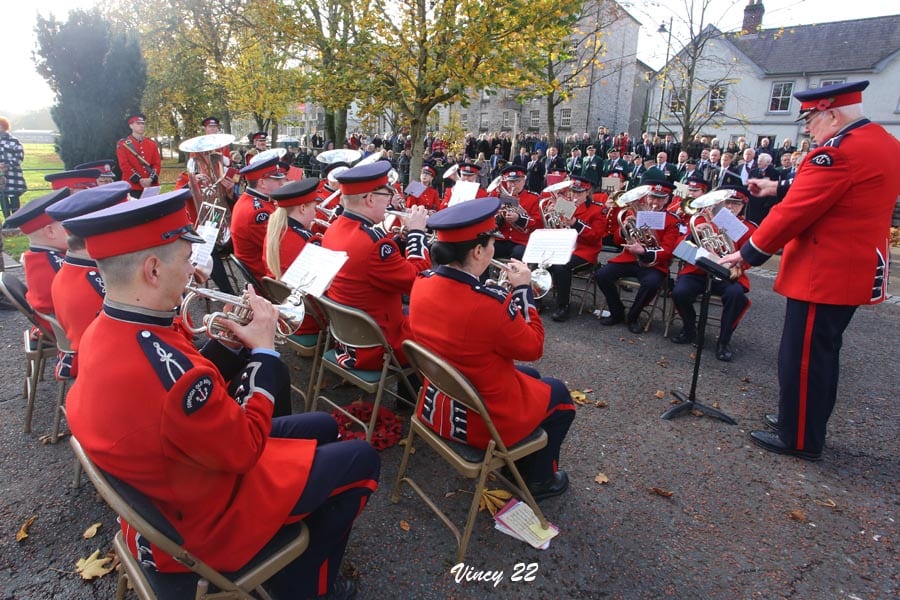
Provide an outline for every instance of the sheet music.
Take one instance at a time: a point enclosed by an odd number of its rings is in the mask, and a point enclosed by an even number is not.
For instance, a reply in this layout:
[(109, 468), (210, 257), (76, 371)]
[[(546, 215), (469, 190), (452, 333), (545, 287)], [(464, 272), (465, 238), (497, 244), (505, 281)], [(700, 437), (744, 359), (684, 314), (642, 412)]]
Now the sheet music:
[(638, 211), (636, 217), (636, 224), (638, 228), (646, 226), (654, 230), (665, 230), (666, 212), (662, 211)]
[(512, 500), (494, 516), (495, 522), (503, 527), (498, 529), (513, 536), (526, 542), (536, 549), (546, 548), (552, 538), (559, 534), (559, 528), (548, 522), (548, 529), (543, 529), (536, 515), (527, 503), (516, 500)]
[(687, 198), (688, 196), (689, 187), (687, 184), (680, 182), (675, 182), (675, 190), (673, 195), (680, 198)]
[(748, 227), (729, 210), (725, 209), (720, 209), (714, 217), (713, 222), (719, 229), (725, 232), (732, 241), (736, 242), (742, 238), (748, 230)]
[(475, 199), (479, 188), (478, 182), (458, 181), (453, 186), (450, 200), (447, 206), (453, 206), (459, 203)]
[(567, 228), (565, 229), (538, 229), (531, 233), (522, 261), (526, 263), (541, 264), (564, 264), (568, 263), (574, 250), (578, 233), (575, 229)]
[(417, 198), (419, 198), (426, 189), (427, 189), (425, 185), (420, 182), (416, 181), (412, 181), (406, 186), (405, 192), (407, 195), (411, 195)]
[(331, 284), (334, 278), (348, 259), (348, 255), (342, 251), (329, 250), (308, 242), (298, 256), (283, 275), (281, 281), (293, 290), (298, 288), (303, 292), (318, 298), (322, 296)]
[(555, 204), (555, 211), (567, 219), (571, 219), (577, 209), (577, 205), (573, 202), (564, 198), (559, 198)]
[(207, 273), (211, 273), (213, 264), (212, 255), (215, 243), (218, 237), (219, 227), (210, 221), (199, 225), (196, 229), (199, 235), (204, 239), (204, 243), (192, 243), (191, 262), (202, 270)]
[(605, 192), (609, 193), (613, 193), (618, 191), (623, 187), (624, 182), (621, 178), (617, 177), (603, 177), (601, 180), (601, 189)]
[(159, 195), (162, 187), (159, 186), (144, 188), (141, 194), (140, 198), (147, 198)]

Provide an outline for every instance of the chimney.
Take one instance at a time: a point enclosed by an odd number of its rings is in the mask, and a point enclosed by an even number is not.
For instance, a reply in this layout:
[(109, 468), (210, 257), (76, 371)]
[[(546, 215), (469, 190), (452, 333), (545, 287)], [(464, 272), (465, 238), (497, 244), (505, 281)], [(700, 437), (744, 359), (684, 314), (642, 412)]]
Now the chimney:
[(761, 0), (748, 0), (748, 4), (744, 10), (744, 15), (742, 29), (742, 34), (755, 34), (761, 29), (762, 21), (765, 10)]

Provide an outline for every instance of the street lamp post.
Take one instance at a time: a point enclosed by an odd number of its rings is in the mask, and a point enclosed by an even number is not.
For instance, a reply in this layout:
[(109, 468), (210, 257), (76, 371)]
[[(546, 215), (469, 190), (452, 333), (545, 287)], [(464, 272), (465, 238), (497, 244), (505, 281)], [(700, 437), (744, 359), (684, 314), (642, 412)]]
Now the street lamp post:
[(673, 18), (671, 17), (667, 28), (665, 23), (661, 23), (658, 30), (658, 33), (668, 33), (668, 37), (666, 51), (666, 57), (664, 65), (661, 71), (663, 84), (660, 90), (660, 99), (659, 110), (657, 120), (657, 130), (656, 135), (661, 136), (661, 118), (663, 109), (665, 88), (665, 71), (668, 65), (671, 47), (672, 26)]

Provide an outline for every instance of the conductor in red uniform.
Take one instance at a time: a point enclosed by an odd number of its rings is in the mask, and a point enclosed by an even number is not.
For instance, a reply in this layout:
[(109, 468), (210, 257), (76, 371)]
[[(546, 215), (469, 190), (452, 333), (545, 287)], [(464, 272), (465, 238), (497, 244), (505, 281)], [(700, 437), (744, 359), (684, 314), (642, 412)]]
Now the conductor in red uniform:
[[(783, 254), (774, 290), (788, 298), (778, 361), (780, 391), (778, 416), (766, 415), (766, 421), (775, 431), (750, 431), (751, 441), (768, 451), (819, 461), (825, 442), (827, 422), (836, 402), (842, 336), (858, 305), (881, 303), (886, 295), (890, 254), (889, 235), (891, 217), (900, 189), (900, 142), (885, 129), (863, 117), (862, 92), (868, 84), (867, 80), (823, 87), (793, 94), (801, 103), (801, 115), (807, 131), (820, 146), (807, 155), (792, 181), (749, 180), (750, 191), (760, 196), (773, 195), (782, 198), (740, 251), (726, 256), (720, 262), (729, 266), (743, 260), (758, 266), (783, 247)], [(871, 148), (879, 148), (880, 160), (871, 160)]]
[[(372, 164), (351, 168), (338, 175), (343, 200), (344, 210), (326, 231), (322, 244), (323, 248), (347, 252), (348, 259), (333, 281), (327, 292), (328, 297), (340, 303), (363, 310), (378, 323), (400, 362), (405, 362), (400, 346), (404, 340), (410, 338), (408, 319), (403, 310), (402, 296), (409, 294), (418, 273), (430, 267), (430, 259), (425, 240), (426, 209), (419, 206), (412, 207), (405, 223), (408, 229), (404, 256), (393, 239), (375, 224), (382, 220), (394, 193), (388, 181), (389, 162), (379, 161)], [(361, 369), (381, 369), (383, 352), (380, 348), (354, 348), (339, 346), (338, 361), (347, 367)]]
[[(569, 484), (566, 472), (558, 469), (560, 447), (574, 418), (574, 406), (565, 384), (557, 379), (541, 377), (535, 369), (514, 364), (515, 360), (534, 361), (543, 355), (544, 330), (535, 304), (528, 267), (516, 259), (510, 262), (509, 281), (514, 286), (511, 293), (501, 288), (481, 284), (479, 280), (493, 258), (496, 226), (495, 216), (501, 206), (499, 199), (489, 198), (455, 205), (428, 217), (428, 225), (438, 233), (432, 251), (437, 267), (424, 273), (413, 286), (410, 302), (410, 322), (414, 339), (438, 354), (463, 373), (479, 392), (504, 443), (512, 446), (542, 427), (548, 434), (548, 445), (539, 452), (520, 461), (518, 465), (533, 495), (537, 500), (562, 494)], [(426, 385), (418, 416), (442, 437), (484, 449), (491, 438), (478, 415)]]
[[(64, 222), (68, 230), (86, 239), (88, 253), (96, 259), (108, 289), (103, 310), (81, 339), (79, 375), (67, 398), (67, 414), (72, 432), (98, 467), (132, 485), (155, 505), (184, 539), (184, 547), (215, 568), (229, 572), (242, 568), (284, 525), (304, 518), (310, 532), (309, 548), (272, 582), (276, 597), (305, 598), (350, 590), (352, 583), (336, 577), (353, 522), (376, 487), (380, 463), (377, 453), (366, 442), (337, 442), (337, 422), (323, 412), (272, 418), (275, 399), (290, 392), (289, 370), (273, 347), (278, 310), (251, 290), (247, 294), (253, 317), (245, 326), (227, 320), (226, 326), (243, 345), (232, 349), (212, 340), (199, 352), (186, 337), (172, 328), (175, 309), (194, 270), (190, 260), (192, 242), (200, 242), (185, 213), (186, 189), (132, 201)], [(165, 572), (186, 570), (177, 561), (149, 544), (124, 521), (121, 526), (131, 549), (142, 563)]]
[(128, 136), (118, 141), (116, 148), (116, 156), (122, 175), (122, 180), (129, 182), (134, 195), (139, 196), (144, 188), (159, 185), (159, 174), (161, 170), (161, 159), (158, 146), (153, 140), (145, 137), (145, 115), (138, 113), (129, 117), (128, 124), (132, 133)]
[(268, 159), (255, 162), (241, 169), (240, 173), (247, 179), (248, 186), (244, 193), (240, 196), (233, 207), (230, 227), (235, 256), (246, 266), (257, 280), (266, 275), (266, 267), (263, 250), (269, 217), (277, 208), (268, 195), (280, 188), (285, 182), (285, 169), (276, 156)]

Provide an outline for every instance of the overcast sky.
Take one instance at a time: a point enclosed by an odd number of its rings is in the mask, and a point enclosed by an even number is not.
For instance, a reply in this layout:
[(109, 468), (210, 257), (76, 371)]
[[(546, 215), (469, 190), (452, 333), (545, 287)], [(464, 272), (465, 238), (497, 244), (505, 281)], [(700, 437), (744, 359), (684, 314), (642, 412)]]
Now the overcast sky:
[[(34, 33), (35, 15), (39, 13), (46, 16), (52, 13), (60, 20), (65, 20), (69, 11), (74, 8), (85, 8), (98, 4), (97, 0), (38, 0), (34, 3), (19, 4), (14, 0), (7, 0), (3, 16), (4, 81), (0, 89), (0, 111), (24, 112), (52, 105), (54, 101), (53, 95), (46, 83), (35, 71), (31, 56), (35, 46)], [(763, 0), (766, 10), (763, 22), (764, 28), (881, 16), (897, 13), (898, 2), (892, 0)], [(656, 69), (665, 61), (667, 36), (658, 33), (659, 25), (674, 16), (675, 22), (673, 29), (677, 38), (679, 32), (678, 15), (683, 13), (686, 0), (623, 0), (623, 4), (629, 5), (629, 10), (642, 24), (637, 57)], [(723, 30), (739, 29), (747, 0), (712, 0), (707, 22), (714, 24)]]

